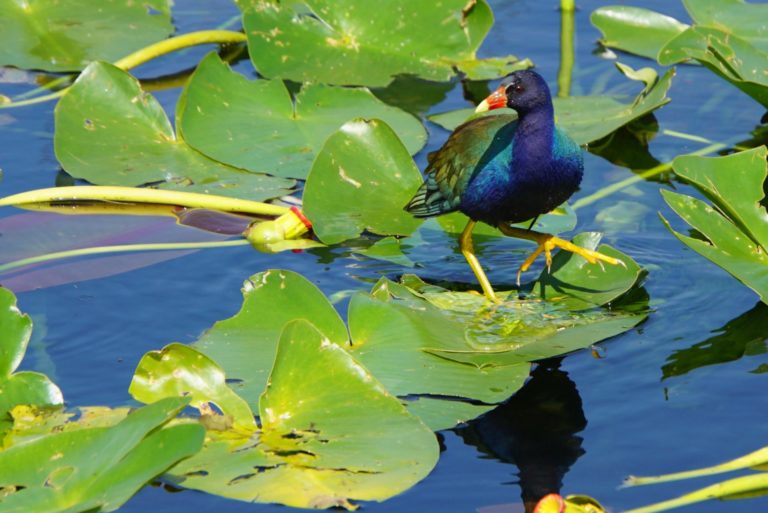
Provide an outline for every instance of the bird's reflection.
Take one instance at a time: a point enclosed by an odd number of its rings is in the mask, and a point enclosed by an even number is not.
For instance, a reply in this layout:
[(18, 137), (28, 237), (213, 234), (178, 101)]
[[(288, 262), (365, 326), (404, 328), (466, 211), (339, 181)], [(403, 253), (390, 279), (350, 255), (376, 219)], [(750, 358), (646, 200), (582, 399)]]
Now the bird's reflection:
[(468, 425), (456, 430), (466, 443), (499, 460), (517, 465), (525, 512), (531, 512), (540, 498), (548, 493), (559, 492), (564, 477), (569, 469), (585, 451), (582, 447), (582, 438), (576, 435), (588, 425), (582, 407), (582, 402), (575, 384), (560, 367), (561, 359), (550, 359), (539, 364), (524, 387), (504, 404)]

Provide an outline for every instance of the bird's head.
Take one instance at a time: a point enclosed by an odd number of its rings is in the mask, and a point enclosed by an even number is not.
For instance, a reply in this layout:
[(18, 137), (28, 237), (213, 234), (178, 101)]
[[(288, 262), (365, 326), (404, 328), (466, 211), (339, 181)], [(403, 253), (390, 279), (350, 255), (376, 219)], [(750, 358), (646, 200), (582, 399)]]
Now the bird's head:
[(551, 106), (551, 97), (549, 89), (543, 78), (533, 70), (521, 70), (508, 75), (501, 83), (498, 88), (477, 106), (476, 112), (483, 112), (503, 107), (514, 109), (521, 116), (542, 107)]

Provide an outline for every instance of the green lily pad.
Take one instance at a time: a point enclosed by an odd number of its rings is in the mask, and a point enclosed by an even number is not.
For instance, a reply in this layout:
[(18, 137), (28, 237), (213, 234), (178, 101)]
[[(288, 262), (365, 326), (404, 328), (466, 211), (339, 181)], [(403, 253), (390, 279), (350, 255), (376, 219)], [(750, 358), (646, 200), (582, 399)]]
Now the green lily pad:
[(245, 282), (243, 288), (243, 305), (235, 316), (218, 322), (201, 336), (192, 346), (217, 362), (224, 370), (229, 378), (240, 380), (230, 386), (247, 400), (252, 409), (257, 409), (259, 396), (265, 388), (270, 370), (275, 358), (276, 347), (284, 326), (294, 319), (308, 319), (330, 340), (338, 344), (345, 344), (348, 338), (346, 326), (336, 311), (318, 288), (297, 273), (281, 270), (270, 270), (255, 275)]
[(256, 423), (250, 408), (246, 402), (226, 385), (224, 373), (214, 361), (191, 347), (173, 342), (161, 350), (147, 353), (140, 361), (128, 391), (135, 399), (144, 403), (149, 403), (167, 397), (187, 396), (191, 398), (190, 405), (199, 409), (204, 414), (210, 414), (212, 410), (207, 403), (213, 402), (233, 424), (233, 429), (252, 434), (256, 429)]
[(387, 85), (397, 75), (408, 74), (435, 81), (446, 81), (455, 74), (454, 66), (478, 79), (502, 76), (521, 65), (514, 56), (493, 59), (487, 62), (477, 62), (475, 53), (493, 23), (493, 15), (485, 0), (449, 0), (439, 3), (417, 4), (403, 0), (363, 0), (351, 1), (307, 0), (303, 2), (279, 2), (259, 0), (244, 10), (244, 23), (251, 58), (259, 73), (268, 77), (288, 79), (298, 82), (313, 82), (377, 86)]
[(303, 197), (304, 211), (312, 221), (315, 234), (324, 244), (335, 244), (357, 236), (364, 230), (383, 235), (409, 235), (422, 223), (403, 210), (406, 204), (422, 182), (422, 178), (412, 159), (393, 131), (383, 121), (357, 119), (347, 123), (329, 137), (316, 159), (306, 183)]
[(650, 58), (655, 60), (663, 46), (674, 37), (686, 29), (689, 26), (672, 17), (644, 8), (628, 6), (606, 6), (597, 9), (591, 15), (590, 19), (593, 25), (601, 31), (603, 36), (599, 42), (605, 46)]
[(155, 98), (142, 91), (137, 80), (127, 73), (107, 63), (95, 62), (88, 66), (56, 106), (54, 143), (57, 158), (67, 172), (95, 184), (130, 186), (160, 183), (163, 187), (208, 192), (257, 200), (279, 196), (288, 193), (295, 182), (231, 167), (210, 159), (193, 149), (175, 135), (165, 112)]
[(768, 149), (761, 147), (724, 157), (709, 158), (692, 156), (682, 156), (675, 159), (673, 169), (678, 176), (689, 182), (706, 195), (715, 208), (702, 201), (689, 196), (669, 191), (662, 191), (662, 195), (669, 206), (701, 235), (701, 237), (686, 236), (673, 230), (667, 221), (662, 219), (675, 236), (689, 247), (724, 269), (760, 295), (762, 301), (768, 304), (768, 214), (760, 202), (764, 199), (763, 185), (768, 175), (766, 160)]
[[(528, 229), (530, 227), (534, 230), (545, 233), (556, 234), (573, 230), (578, 222), (575, 212), (567, 203), (552, 211), (537, 218), (532, 227), (530, 220), (512, 225)], [(458, 211), (452, 213), (440, 216), (436, 219), (438, 223), (447, 233), (458, 234), (462, 233), (469, 219), (468, 217)], [(499, 237), (504, 236), (497, 228), (480, 222), (473, 231), (473, 236), (488, 236)]]
[(215, 53), (210, 53), (199, 65), (186, 86), (184, 108), (179, 120), (179, 125), (187, 143), (214, 159), (240, 168), (294, 178), (306, 178), (315, 155), (322, 147), (328, 136), (353, 117), (380, 118), (392, 127), (412, 154), (420, 150), (426, 141), (427, 134), (421, 122), (412, 115), (383, 103), (364, 88), (346, 88), (317, 84), (305, 84), (293, 99), (282, 81), (257, 80), (251, 81), (230, 69)]
[(415, 263), (403, 253), (401, 240), (394, 237), (385, 237), (366, 248), (353, 251), (367, 257), (397, 264), (406, 267), (414, 267)]
[(29, 316), (21, 313), (16, 305), (16, 299), (12, 292), (4, 288), (0, 288), (0, 442), (13, 423), (10, 414), (11, 410), (18, 405), (51, 406), (63, 404), (63, 396), (58, 387), (45, 375), (30, 371), (15, 372), (24, 357), (32, 332), (32, 322)]
[[(618, 70), (632, 80), (644, 82), (644, 88), (632, 102), (626, 103), (607, 96), (575, 96), (553, 99), (557, 122), (578, 144), (583, 145), (600, 139), (629, 123), (667, 104), (670, 100), (666, 95), (671, 85), (671, 81), (675, 73), (674, 69), (668, 70), (662, 77), (658, 78), (655, 71), (648, 67), (637, 71), (617, 62)], [(429, 120), (449, 130), (454, 129), (475, 113), (472, 109), (461, 109), (456, 111), (429, 116)], [(511, 121), (517, 116), (507, 109), (497, 109), (486, 115), (507, 115)]]
[(162, 427), (186, 405), (186, 399), (170, 398), (136, 410), (113, 427), (99, 427), (54, 433), (0, 451), (0, 507), (4, 513), (43, 513), (93, 511), (114, 511), (138, 491), (143, 485), (178, 461), (197, 452), (202, 446), (204, 431), (200, 425), (190, 424)]
[(114, 61), (142, 48), (165, 38), (173, 32), (170, 2), (166, 0), (145, 0), (138, 2), (127, 0), (106, 0), (99, 2), (97, 9), (91, 0), (37, 0), (33, 1), (8, 1), (0, 3), (0, 26), (4, 27), (0, 34), (0, 66), (9, 65), (21, 68), (60, 72), (67, 71), (79, 71), (95, 60)]
[(349, 500), (384, 500), (409, 488), (425, 477), (438, 461), (439, 447), (433, 434), (339, 345), (332, 343), (308, 321), (298, 320), (288, 324), (281, 335), (267, 388), (261, 397), (259, 410), (263, 429), (254, 440), (232, 440), (209, 433), (209, 439), (203, 451), (178, 465), (169, 475), (178, 485), (245, 501), (274, 502), (306, 508), (354, 507)]
[(716, 28), (692, 26), (671, 40), (661, 49), (658, 59), (660, 64), (669, 65), (691, 59), (695, 59), (720, 76), (727, 80), (765, 106), (768, 106), (768, 78), (764, 72), (764, 64), (768, 56), (768, 51), (757, 47), (752, 41), (740, 36), (739, 32), (734, 33), (729, 30), (723, 30)]

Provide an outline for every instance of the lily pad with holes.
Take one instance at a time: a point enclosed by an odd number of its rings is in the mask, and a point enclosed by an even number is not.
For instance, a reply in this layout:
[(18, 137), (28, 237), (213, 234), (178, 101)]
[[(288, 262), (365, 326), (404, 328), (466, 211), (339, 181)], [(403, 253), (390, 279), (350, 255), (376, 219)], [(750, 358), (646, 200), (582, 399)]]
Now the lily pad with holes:
[(364, 88), (344, 88), (317, 83), (305, 84), (293, 99), (285, 85), (281, 80), (249, 80), (229, 68), (216, 54), (212, 53), (202, 60), (186, 87), (184, 106), (179, 122), (184, 138), (190, 145), (214, 159), (241, 168), (285, 177), (306, 178), (313, 160), (329, 135), (350, 119), (360, 117), (383, 119), (395, 131), (411, 154), (418, 152), (426, 141), (426, 132), (421, 122), (412, 115), (382, 102)]
[(673, 169), (676, 175), (693, 185), (705, 195), (711, 204), (687, 195), (663, 190), (662, 195), (669, 206), (696, 231), (688, 235), (678, 232), (662, 217), (668, 228), (681, 242), (724, 269), (758, 294), (763, 302), (768, 303), (768, 214), (764, 205), (764, 185), (768, 171), (766, 160), (768, 153), (765, 146), (727, 156), (711, 158), (692, 156), (680, 156), (673, 161)]
[(187, 404), (185, 399), (169, 398), (134, 411), (114, 426), (89, 428), (55, 433), (33, 439), (0, 452), (0, 508), (5, 513), (50, 513), (80, 511), (111, 511), (117, 509), (147, 482), (180, 460), (197, 452), (202, 446), (204, 431), (199, 424), (166, 425)]
[(95, 62), (86, 68), (71, 88), (56, 106), (54, 143), (56, 155), (63, 168), (72, 175), (95, 184), (130, 186), (154, 184), (167, 188), (183, 189), (258, 200), (280, 196), (289, 192), (294, 182), (225, 165), (201, 154), (175, 135), (172, 126), (163, 109), (155, 98), (141, 90), (139, 82), (129, 74), (107, 63)]
[(46, 376), (38, 372), (28, 371), (15, 372), (23, 359), (32, 333), (32, 322), (28, 315), (21, 313), (16, 304), (16, 298), (10, 290), (0, 287), (0, 447), (5, 434), (12, 428), (13, 422), (11, 411), (19, 405), (38, 407), (63, 405), (63, 396), (58, 387)]
[[(177, 485), (244, 501), (273, 502), (304, 508), (354, 507), (352, 500), (384, 500), (409, 488), (425, 477), (438, 461), (439, 449), (435, 436), (418, 418), (412, 415), (363, 367), (339, 345), (330, 341), (307, 320), (298, 320), (287, 323), (281, 333), (266, 389), (259, 399), (260, 430), (251, 437), (237, 436), (227, 429), (209, 429), (205, 449), (170, 470), (167, 477)], [(161, 373), (169, 384), (180, 374), (196, 376), (201, 367), (188, 359), (180, 361), (176, 372), (168, 366)], [(180, 391), (193, 381), (181, 378), (179, 386), (165, 387), (164, 392)], [(142, 391), (149, 381), (136, 382), (135, 391)], [(218, 403), (219, 390), (208, 400)], [(210, 389), (196, 391), (203, 398)]]
[(323, 243), (334, 244), (356, 237), (364, 231), (385, 235), (409, 235), (422, 223), (402, 209), (422, 182), (422, 178), (411, 157), (392, 129), (381, 120), (367, 120), (357, 119), (347, 123), (329, 137), (312, 166), (303, 194), (304, 212), (312, 221), (315, 234)]
[(259, 73), (270, 78), (281, 78), (301, 82), (318, 82), (330, 84), (385, 86), (398, 75), (412, 75), (434, 81), (446, 81), (455, 74), (454, 67), (467, 72), (471, 78), (481, 80), (505, 75), (514, 69), (530, 66), (529, 62), (520, 62), (513, 56), (477, 61), (476, 52), (493, 23), (493, 15), (485, 0), (448, 0), (438, 3), (415, 3), (402, 0), (307, 0), (303, 2), (276, 2), (268, 0), (241, 2), (244, 12), (244, 27), (247, 35), (250, 56)]
[[(617, 69), (629, 79), (643, 83), (643, 88), (639, 95), (629, 102), (603, 95), (595, 96), (574, 96), (553, 99), (557, 122), (578, 144), (583, 145), (600, 139), (629, 123), (667, 104), (670, 100), (666, 95), (670, 88), (672, 79), (675, 73), (674, 69), (669, 70), (660, 78), (652, 68), (644, 68), (638, 71), (617, 62)], [(473, 109), (460, 109), (460, 110), (428, 116), (429, 120), (449, 130), (453, 130), (459, 125), (474, 116)], [(517, 115), (507, 109), (497, 109), (486, 115), (508, 115), (511, 122)]]
[(64, 2), (57, 0), (11, 1), (0, 2), (0, 25), (3, 29), (0, 33), (0, 66), (9, 65), (27, 69), (37, 69), (56, 72), (79, 71), (95, 60), (114, 61), (169, 36), (174, 31), (171, 19), (171, 2), (167, 0), (102, 0), (95, 4), (90, 0), (68, 0)]

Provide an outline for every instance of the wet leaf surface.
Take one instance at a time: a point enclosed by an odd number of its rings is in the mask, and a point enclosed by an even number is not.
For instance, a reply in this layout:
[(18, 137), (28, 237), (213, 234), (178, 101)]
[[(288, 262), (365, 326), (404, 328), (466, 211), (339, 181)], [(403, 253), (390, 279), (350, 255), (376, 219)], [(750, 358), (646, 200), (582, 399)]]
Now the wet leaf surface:
[(114, 61), (146, 46), (166, 38), (174, 30), (171, 20), (171, 8), (169, 0), (145, 0), (138, 2), (127, 0), (101, 0), (97, 7), (89, 0), (35, 0), (31, 1), (5, 1), (0, 4), (0, 25), (3, 29), (0, 33), (0, 65), (11, 65), (21, 68), (51, 71), (79, 71), (95, 60)]
[(296, 320), (287, 324), (281, 334), (267, 386), (258, 403), (262, 429), (257, 439), (227, 439), (211, 433), (203, 451), (174, 468), (169, 475), (178, 485), (247, 501), (272, 502), (307, 508), (354, 507), (349, 500), (384, 500), (409, 488), (426, 476), (438, 461), (439, 449), (433, 433), (416, 417), (408, 413), (397, 398), (392, 395), (339, 345), (330, 341), (307, 320)]

